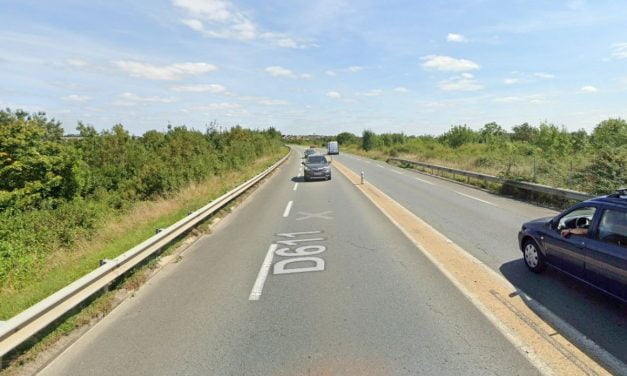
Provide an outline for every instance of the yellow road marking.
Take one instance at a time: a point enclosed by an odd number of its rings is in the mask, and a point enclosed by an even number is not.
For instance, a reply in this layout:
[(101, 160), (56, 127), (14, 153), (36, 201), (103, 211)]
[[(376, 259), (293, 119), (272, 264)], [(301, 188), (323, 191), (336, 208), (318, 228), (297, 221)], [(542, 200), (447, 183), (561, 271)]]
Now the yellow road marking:
[(519, 291), (503, 277), (461, 248), (407, 209), (402, 206), (370, 183), (360, 184), (360, 177), (337, 161), (333, 165), (376, 205), (445, 275), (497, 328), (526, 358), (544, 374), (555, 375), (610, 375), (607, 371), (554, 329), (534, 312), (525, 302)]

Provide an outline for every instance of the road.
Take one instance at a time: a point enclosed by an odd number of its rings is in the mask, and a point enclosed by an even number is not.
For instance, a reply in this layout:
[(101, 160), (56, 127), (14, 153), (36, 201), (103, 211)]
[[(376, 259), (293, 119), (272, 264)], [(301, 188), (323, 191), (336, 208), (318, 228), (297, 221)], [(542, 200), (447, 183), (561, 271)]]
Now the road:
[[(623, 363), (627, 363), (627, 306), (593, 289), (551, 270), (539, 275), (529, 273), (522, 261), (516, 237), (522, 223), (529, 220), (555, 215), (557, 212), (489, 193), (463, 185), (427, 175), (391, 166), (383, 162), (352, 155), (343, 154), (335, 158), (355, 172), (364, 172), (366, 179), (434, 227), (474, 256), (499, 273), (553, 313), (562, 321), (595, 343)], [(622, 370), (627, 374), (627, 369)]]
[[(277, 173), (220, 223), (211, 236), (202, 237), (184, 253), (181, 261), (167, 266), (138, 291), (136, 295), (122, 304), (44, 369), (42, 375), (383, 375), (539, 374), (537, 370), (453, 284), (344, 176), (335, 171), (331, 181), (305, 183), (300, 176), (300, 157), (296, 152)], [(412, 193), (409, 201), (432, 201), (441, 194), (435, 186), (402, 176), (399, 189)], [(401, 173), (373, 165), (367, 169), (367, 179), (401, 179)], [(449, 198), (459, 206), (461, 216), (478, 209), (481, 202), (461, 196)], [(500, 235), (505, 244), (479, 237), (474, 245), (508, 248), (515, 233)], [(505, 249), (495, 255), (488, 249), (485, 255), (497, 265), (500, 257), (516, 258), (514, 251)], [(470, 233), (482, 223), (469, 219), (456, 233)], [(358, 170), (364, 162), (340, 155), (342, 161)], [(451, 229), (454, 222), (444, 222), (435, 225)], [(446, 206), (437, 210), (445, 217)]]

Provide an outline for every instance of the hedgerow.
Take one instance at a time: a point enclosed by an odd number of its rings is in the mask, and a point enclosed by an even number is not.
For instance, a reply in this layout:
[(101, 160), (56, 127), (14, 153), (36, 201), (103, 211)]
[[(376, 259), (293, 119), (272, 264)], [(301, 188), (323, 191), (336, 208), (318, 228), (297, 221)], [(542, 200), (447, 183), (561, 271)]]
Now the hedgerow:
[(276, 154), (282, 146), (280, 133), (272, 128), (260, 131), (247, 129), (237, 126), (227, 130), (220, 130), (212, 126), (203, 132), (182, 126), (169, 126), (165, 132), (151, 130), (140, 136), (131, 135), (120, 123), (99, 133), (94, 127), (79, 123), (76, 137), (65, 137), (61, 122), (47, 119), (44, 113), (31, 114), (7, 109), (0, 112), (0, 289), (19, 289), (38, 272), (55, 252), (71, 252), (73, 243), (80, 238), (89, 238), (107, 219), (123, 213), (135, 203), (171, 195), (185, 186), (240, 169), (263, 156)]

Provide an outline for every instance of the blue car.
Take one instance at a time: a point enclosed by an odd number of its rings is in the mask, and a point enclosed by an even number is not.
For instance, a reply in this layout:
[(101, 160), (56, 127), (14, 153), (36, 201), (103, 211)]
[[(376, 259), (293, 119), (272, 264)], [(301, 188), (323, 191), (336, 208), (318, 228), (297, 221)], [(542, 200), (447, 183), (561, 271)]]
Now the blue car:
[(599, 197), (579, 203), (552, 218), (544, 218), (524, 223), (518, 236), (519, 244), (525, 264), (532, 272), (541, 273), (548, 265), (603, 291), (627, 303), (627, 188), (619, 190), (616, 194)]

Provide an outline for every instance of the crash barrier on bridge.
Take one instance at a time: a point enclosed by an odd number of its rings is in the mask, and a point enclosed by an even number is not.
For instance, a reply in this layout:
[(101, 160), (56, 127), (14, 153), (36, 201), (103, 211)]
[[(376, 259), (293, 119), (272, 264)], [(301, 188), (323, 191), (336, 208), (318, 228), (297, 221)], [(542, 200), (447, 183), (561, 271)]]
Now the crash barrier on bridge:
[(107, 287), (110, 283), (177, 238), (242, 194), (277, 168), (290, 156), (288, 152), (284, 157), (261, 173), (218, 198), (134, 247), (112, 260), (102, 260), (101, 266), (5, 322), (0, 322), (0, 358), (60, 318), (97, 292)]
[(396, 158), (388, 158), (386, 163), (395, 162), (418, 166), (432, 170), (432, 172), (439, 171), (467, 177), (501, 184), (529, 191), (541, 193), (560, 198), (580, 201), (589, 199), (595, 196), (584, 193), (566, 189), (556, 188), (544, 185), (528, 182), (505, 179), (500, 177), (484, 174), (468, 171), (455, 169), (416, 161), (407, 160)]

